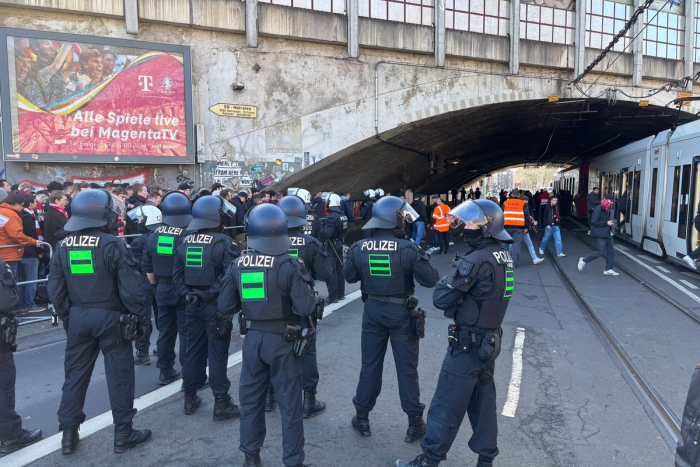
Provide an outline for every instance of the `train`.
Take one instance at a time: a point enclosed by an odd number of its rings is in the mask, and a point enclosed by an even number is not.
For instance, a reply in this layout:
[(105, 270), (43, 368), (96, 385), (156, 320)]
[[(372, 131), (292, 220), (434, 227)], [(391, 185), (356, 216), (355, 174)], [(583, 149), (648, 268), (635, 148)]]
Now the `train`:
[(700, 200), (700, 121), (688, 123), (656, 134), (594, 158), (589, 162), (561, 171), (555, 175), (552, 182), (554, 191), (569, 190), (577, 203), (573, 214), (582, 219), (587, 219), (587, 196), (594, 187), (600, 187), (601, 198), (605, 196), (613, 201), (612, 210), (620, 228), (615, 231), (614, 235), (638, 246), (644, 250), (675, 263), (688, 267), (682, 258), (699, 247), (699, 236), (693, 221), (698, 211)]

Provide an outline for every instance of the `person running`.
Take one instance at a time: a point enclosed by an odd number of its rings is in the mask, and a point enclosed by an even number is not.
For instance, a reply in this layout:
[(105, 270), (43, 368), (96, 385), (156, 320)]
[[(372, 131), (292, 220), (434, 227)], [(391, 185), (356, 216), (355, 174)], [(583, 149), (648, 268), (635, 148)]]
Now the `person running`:
[(620, 274), (613, 270), (614, 262), (614, 249), (612, 237), (612, 228), (616, 225), (616, 221), (609, 219), (609, 211), (612, 204), (611, 200), (604, 198), (599, 205), (595, 207), (591, 215), (590, 236), (596, 239), (598, 250), (585, 257), (579, 259), (578, 266), (578, 270), (582, 271), (586, 264), (602, 256), (607, 253), (606, 260), (606, 265), (604, 271), (604, 275), (618, 276)]

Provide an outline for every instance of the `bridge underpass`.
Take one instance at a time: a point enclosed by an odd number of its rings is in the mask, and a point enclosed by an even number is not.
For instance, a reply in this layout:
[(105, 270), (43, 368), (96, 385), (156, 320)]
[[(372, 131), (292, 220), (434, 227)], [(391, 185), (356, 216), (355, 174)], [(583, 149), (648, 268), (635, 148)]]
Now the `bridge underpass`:
[[(372, 187), (380, 187), (394, 194), (404, 188), (414, 192), (444, 193), (479, 179), (491, 173), (517, 166), (572, 166), (692, 119), (694, 114), (679, 110), (675, 107), (651, 105), (642, 108), (638, 102), (620, 101), (612, 105), (605, 99), (563, 99), (556, 102), (540, 99), (489, 104), (445, 113), (416, 121), (382, 133), (347, 148), (283, 180), (277, 187), (283, 189), (294, 186), (302, 186), (314, 193), (318, 191), (349, 191), (356, 198), (363, 190)], [(404, 185), (403, 172), (409, 176)]]

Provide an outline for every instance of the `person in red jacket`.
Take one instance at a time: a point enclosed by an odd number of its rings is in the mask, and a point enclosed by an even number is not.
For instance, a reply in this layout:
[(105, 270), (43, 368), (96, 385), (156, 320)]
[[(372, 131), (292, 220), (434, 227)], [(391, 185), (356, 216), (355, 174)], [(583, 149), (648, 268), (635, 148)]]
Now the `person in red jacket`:
[[(31, 238), (24, 234), (22, 221), (20, 217), (20, 213), (23, 209), (23, 205), (24, 201), (23, 197), (16, 193), (10, 193), (3, 201), (0, 205), (0, 246), (9, 245), (24, 245), (36, 247), (38, 243), (36, 239)], [(24, 246), (7, 248), (0, 248), (0, 258), (4, 260), (10, 267), (15, 278), (17, 278), (18, 266), (24, 254)]]

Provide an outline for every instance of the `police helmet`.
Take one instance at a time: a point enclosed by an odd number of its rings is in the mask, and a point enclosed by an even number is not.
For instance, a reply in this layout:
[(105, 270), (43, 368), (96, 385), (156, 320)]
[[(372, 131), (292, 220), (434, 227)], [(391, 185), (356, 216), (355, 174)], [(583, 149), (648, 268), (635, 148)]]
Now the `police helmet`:
[(161, 202), (162, 218), (162, 222), (169, 226), (183, 228), (187, 227), (192, 220), (190, 201), (186, 195), (181, 192), (172, 192), (165, 195)]
[(90, 189), (79, 192), (71, 202), (71, 216), (62, 229), (66, 231), (73, 232), (91, 228), (97, 228), (106, 226), (115, 220), (116, 215), (113, 210), (113, 201), (111, 193), (104, 189)]
[(155, 230), (162, 222), (162, 213), (156, 206), (150, 205), (143, 205), (131, 210), (127, 214), (133, 221), (149, 230)]
[(365, 196), (370, 197), (368, 198), (373, 198), (375, 195), (375, 191), (372, 189), (368, 189), (363, 192)]
[(288, 220), (288, 228), (295, 228), (303, 226), (307, 224), (306, 215), (306, 208), (303, 201), (297, 196), (284, 196), (278, 203), (278, 207), (282, 209), (286, 215)]
[(384, 190), (380, 188), (377, 188), (375, 191), (376, 196), (379, 197), (383, 197), (385, 194)]
[(341, 197), (335, 193), (331, 193), (328, 197), (327, 201), (327, 205), (329, 209), (329, 210), (339, 212), (341, 212)]
[(473, 230), (480, 229), (484, 237), (489, 238), (493, 238), (505, 243), (512, 243), (514, 239), (505, 231), (504, 224), (504, 215), (502, 209), (495, 203), (487, 199), (480, 199), (476, 200), (467, 200), (448, 212), (445, 216), (451, 227), (456, 228), (463, 224), (466, 229)]
[(187, 230), (194, 231), (206, 229), (213, 229), (218, 227), (224, 222), (226, 217), (232, 217), (236, 212), (236, 208), (221, 197), (210, 195), (206, 195), (197, 199), (192, 207), (192, 220), (187, 227)]
[(288, 223), (287, 218), (283, 210), (277, 206), (272, 204), (259, 204), (251, 210), (248, 218), (247, 231), (248, 238), (247, 241), (248, 246), (261, 253), (271, 255), (279, 255), (287, 251), (291, 245), (291, 241), (288, 235)]
[(415, 221), (419, 216), (416, 212), (406, 201), (393, 196), (387, 196), (378, 200), (374, 205), (372, 211), (372, 218), (363, 226), (363, 230), (368, 229), (391, 229), (403, 226), (404, 221), (411, 223)]
[(303, 203), (310, 204), (311, 202), (311, 194), (308, 190), (301, 188), (289, 188), (287, 194), (289, 195), (293, 195), (297, 196), (302, 199)]

